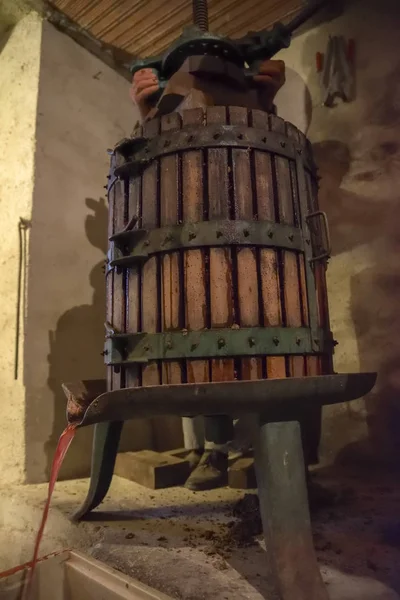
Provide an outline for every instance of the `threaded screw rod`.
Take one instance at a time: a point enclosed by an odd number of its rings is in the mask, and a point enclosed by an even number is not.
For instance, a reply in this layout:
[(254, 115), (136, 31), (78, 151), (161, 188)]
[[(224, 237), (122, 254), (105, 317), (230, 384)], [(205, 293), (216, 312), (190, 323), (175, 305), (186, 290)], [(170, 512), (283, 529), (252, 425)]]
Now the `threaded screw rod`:
[(208, 7), (207, 0), (192, 0), (193, 12), (193, 22), (201, 31), (206, 32), (208, 31)]

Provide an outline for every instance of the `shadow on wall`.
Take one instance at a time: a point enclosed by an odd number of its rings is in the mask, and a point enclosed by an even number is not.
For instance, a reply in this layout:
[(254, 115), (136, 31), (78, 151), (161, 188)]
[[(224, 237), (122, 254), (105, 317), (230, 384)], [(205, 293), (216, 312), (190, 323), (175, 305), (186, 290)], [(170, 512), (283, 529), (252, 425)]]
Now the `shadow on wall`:
[[(309, 136), (321, 142), (314, 144), (315, 159), (320, 169), (320, 206), (328, 215), (332, 240), (333, 256), (331, 271), (331, 310), (340, 326), (338, 356), (339, 370), (354, 369), (356, 361), (360, 371), (378, 371), (378, 381), (372, 393), (365, 398), (365, 403), (352, 403), (329, 410), (325, 422), (328, 457), (336, 456), (337, 461), (387, 464), (396, 462), (398, 467), (400, 415), (400, 343), (395, 336), (400, 324), (400, 263), (398, 259), (400, 247), (398, 225), (400, 218), (400, 64), (394, 47), (399, 44), (396, 26), (399, 14), (397, 0), (383, 0), (379, 8), (375, 1), (352, 0), (347, 2), (346, 17), (331, 25), (318, 28), (306, 37), (301, 47), (301, 70), (313, 97), (313, 113)], [(346, 39), (354, 38), (356, 45), (356, 99), (348, 105), (330, 109), (321, 106), (320, 88), (315, 67), (315, 52), (324, 52), (331, 34), (344, 35)]]
[[(54, 452), (59, 436), (66, 424), (65, 408), (66, 400), (61, 388), (62, 382), (105, 377), (105, 370), (101, 354), (104, 342), (105, 285), (104, 272), (104, 259), (92, 268), (89, 278), (93, 293), (92, 303), (71, 308), (60, 317), (55, 331), (49, 331), (50, 344), (48, 385), (54, 396), (54, 418), (52, 435), (45, 445), (47, 464), (47, 475), (49, 474)], [(91, 432), (78, 431), (76, 441), (71, 446), (62, 468), (60, 477), (64, 479), (87, 476), (92, 440)], [(107, 241), (106, 237), (108, 214), (106, 203), (103, 198), (96, 200), (87, 197), (86, 204), (94, 213), (87, 215), (85, 222), (86, 235), (91, 244), (106, 254), (107, 250)]]
[[(307, 134), (311, 122), (312, 114), (312, 99), (310, 91), (302, 77), (294, 70), (286, 66), (286, 80), (285, 84), (278, 92), (275, 99), (275, 103), (277, 108), (277, 114), (282, 118), (294, 124), (302, 133)], [(294, 104), (293, 98), (297, 99)]]
[(9, 26), (2, 30), (1, 26), (1, 22), (0, 25), (0, 55), (6, 46), (10, 37), (11, 37), (14, 27), (15, 26)]
[[(106, 374), (102, 352), (104, 345), (104, 326), (106, 301), (104, 267), (104, 259), (94, 266), (90, 272), (89, 278), (93, 293), (92, 303), (71, 308), (60, 317), (55, 331), (49, 331), (50, 345), (48, 386), (54, 397), (54, 418), (51, 436), (45, 445), (47, 467), (45, 475), (49, 476), (55, 449), (60, 435), (66, 425), (66, 399), (61, 387), (62, 382), (104, 378)], [(59, 479), (68, 479), (89, 476), (92, 450), (92, 428), (84, 428), (77, 431), (76, 438), (70, 448), (62, 466)], [(94, 213), (86, 216), (85, 229), (88, 240), (94, 247), (99, 248), (106, 256), (107, 248), (107, 235), (108, 208), (104, 199), (95, 200), (87, 197), (86, 204)], [(150, 420), (136, 419), (124, 424), (120, 445), (120, 451), (135, 451), (152, 447), (152, 432)]]
[[(380, 84), (380, 93), (365, 115), (365, 120), (368, 125), (365, 135), (370, 137), (375, 135), (374, 143), (367, 146), (362, 158), (363, 168), (356, 173), (356, 179), (361, 185), (371, 186), (375, 194), (375, 202), (380, 209), (374, 211), (367, 205), (368, 212), (363, 219), (372, 222), (374, 244), (372, 266), (353, 277), (351, 283), (352, 315), (354, 321), (360, 355), (361, 369), (366, 370), (378, 370), (378, 383), (373, 393), (366, 398), (367, 422), (371, 444), (362, 451), (384, 461), (394, 467), (399, 468), (400, 439), (399, 435), (400, 423), (400, 341), (397, 334), (400, 330), (400, 235), (399, 231), (400, 211), (400, 63)], [(374, 87), (371, 82), (371, 96)]]
[[(352, 413), (350, 405), (348, 413), (352, 415), (355, 428), (356, 421), (365, 418), (370, 438), (350, 444), (341, 451), (337, 458), (339, 462), (370, 462), (398, 465), (400, 416), (400, 342), (396, 338), (396, 332), (400, 330), (400, 267), (398, 260), (400, 249), (400, 235), (397, 228), (400, 218), (400, 196), (397, 177), (400, 172), (400, 143), (396, 137), (400, 123), (400, 110), (394, 87), (389, 83), (400, 80), (400, 67), (396, 67), (382, 88), (380, 96), (363, 115), (364, 133), (357, 132), (356, 155), (352, 157), (347, 145), (339, 141), (325, 141), (314, 145), (315, 158), (320, 170), (321, 181), (320, 194), (320, 207), (328, 213), (332, 240), (333, 256), (348, 253), (348, 263), (342, 267), (352, 272), (350, 286), (351, 315), (355, 330), (361, 371), (378, 371), (378, 385), (365, 400), (366, 415)], [(361, 260), (362, 267), (352, 268), (351, 261)], [(346, 176), (346, 187), (341, 186)], [(356, 250), (358, 257), (351, 253)]]

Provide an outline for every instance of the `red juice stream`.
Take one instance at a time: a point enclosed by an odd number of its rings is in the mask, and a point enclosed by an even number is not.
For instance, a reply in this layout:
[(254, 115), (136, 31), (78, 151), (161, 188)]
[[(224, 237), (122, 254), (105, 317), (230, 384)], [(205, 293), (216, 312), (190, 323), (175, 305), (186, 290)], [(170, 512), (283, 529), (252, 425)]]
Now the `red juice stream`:
[(74, 437), (76, 430), (76, 424), (68, 425), (61, 435), (59, 439), (53, 460), (49, 482), (47, 499), (44, 509), (40, 526), (36, 537), (33, 556), (31, 563), (31, 568), (27, 575), (27, 577), (22, 600), (29, 600), (31, 592), (31, 588), (36, 565), (38, 561), (38, 554), (40, 545), (47, 520), (52, 496), (61, 466), (70, 445)]

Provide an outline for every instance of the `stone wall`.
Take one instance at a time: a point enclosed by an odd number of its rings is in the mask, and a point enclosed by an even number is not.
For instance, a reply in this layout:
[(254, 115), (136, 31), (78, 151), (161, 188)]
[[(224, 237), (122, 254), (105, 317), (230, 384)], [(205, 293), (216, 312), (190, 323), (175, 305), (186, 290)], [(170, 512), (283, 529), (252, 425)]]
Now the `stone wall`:
[[(29, 220), (31, 215), (34, 180), (34, 161), (36, 122), (42, 29), (41, 20), (34, 14), (29, 14), (13, 25), (10, 13), (6, 13), (0, 43), (0, 205), (1, 211), (0, 230), (2, 254), (1, 259), (0, 294), (1, 299), (0, 316), (0, 384), (1, 388), (0, 417), (2, 431), (0, 437), (0, 454), (1, 458), (0, 481), (19, 482), (24, 480), (25, 450), (24, 428), (25, 424), (25, 389), (23, 383), (23, 348), (24, 338), (23, 317), (18, 338), (16, 325), (18, 294), (18, 276), (20, 265), (20, 243), (19, 218)], [(15, 359), (16, 345), (20, 350), (19, 369), (15, 380)], [(23, 298), (20, 298), (20, 307), (23, 308)]]
[[(138, 116), (129, 98), (127, 81), (45, 21), (43, 29), (36, 135), (35, 184), (33, 199), (25, 352), (26, 374), (26, 446), (32, 450), (25, 457), (28, 481), (39, 481), (47, 477), (56, 443), (65, 423), (65, 397), (61, 389), (61, 382), (105, 377), (103, 357), (105, 307), (104, 260), (107, 249), (107, 204), (104, 187), (109, 164), (108, 149), (131, 132)], [(91, 458), (91, 429), (79, 431), (63, 466), (61, 478), (87, 476)], [(137, 449), (151, 445), (151, 430), (147, 422), (130, 422), (126, 427), (124, 448)]]
[[(0, 351), (1, 355), (0, 380), (3, 396), (0, 406), (0, 416), (4, 432), (0, 440), (1, 467), (0, 480), (7, 482), (39, 482), (47, 479), (57, 439), (65, 425), (65, 399), (61, 390), (61, 381), (104, 377), (103, 357), (105, 298), (103, 267), (107, 243), (107, 205), (104, 188), (109, 162), (107, 150), (131, 131), (138, 116), (128, 96), (128, 82), (55, 28), (32, 13), (24, 17), (3, 38), (3, 47), (0, 56), (0, 96), (1, 116), (0, 149), (2, 161), (0, 188), (3, 265), (0, 288), (2, 298)], [(19, 378), (14, 382), (14, 367), (18, 273), (20, 259), (18, 222), (20, 217), (32, 221), (27, 237), (27, 265), (22, 274), (27, 283), (26, 303), (21, 299), (21, 332), (19, 342)], [(77, 477), (87, 475), (90, 467), (92, 430), (80, 430), (63, 467), (61, 477)], [(131, 422), (125, 429), (122, 449), (136, 449), (150, 446), (152, 441), (150, 424)]]
[[(326, 460), (363, 458), (398, 462), (400, 415), (400, 343), (396, 333), (400, 326), (400, 263), (398, 257), (400, 246), (399, 226), (400, 196), (400, 42), (399, 34), (400, 8), (397, 0), (356, 0), (348, 3), (342, 15), (295, 38), (291, 48), (281, 53), (281, 57), (305, 84), (312, 101), (308, 134), (313, 144), (321, 176), (320, 205), (328, 213), (334, 252), (327, 272), (333, 332), (339, 343), (335, 358), (336, 371), (378, 371), (378, 385), (366, 399), (346, 405), (326, 408), (324, 414), (323, 456)], [(320, 87), (316, 71), (316, 51), (325, 52), (329, 35), (341, 35), (355, 40), (356, 54), (356, 99), (349, 104), (339, 102), (333, 109), (321, 105)], [(291, 111), (286, 101), (283, 107), (284, 116), (288, 117), (305, 106), (303, 92), (301, 98), (293, 97)]]

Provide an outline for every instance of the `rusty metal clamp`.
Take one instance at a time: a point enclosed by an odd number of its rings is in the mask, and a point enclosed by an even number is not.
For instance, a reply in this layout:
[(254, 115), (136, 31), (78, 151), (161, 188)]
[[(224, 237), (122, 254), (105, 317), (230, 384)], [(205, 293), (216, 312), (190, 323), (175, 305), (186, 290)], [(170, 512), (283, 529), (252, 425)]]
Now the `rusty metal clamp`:
[[(311, 263), (324, 260), (328, 260), (331, 255), (331, 242), (327, 214), (323, 211), (316, 211), (307, 215), (306, 220), (308, 224), (314, 219), (321, 217), (323, 225), (325, 239), (326, 243), (324, 251), (309, 259)], [(313, 237), (312, 232), (312, 228), (310, 227), (311, 238)], [(318, 249), (320, 249), (321, 247), (318, 243)]]

